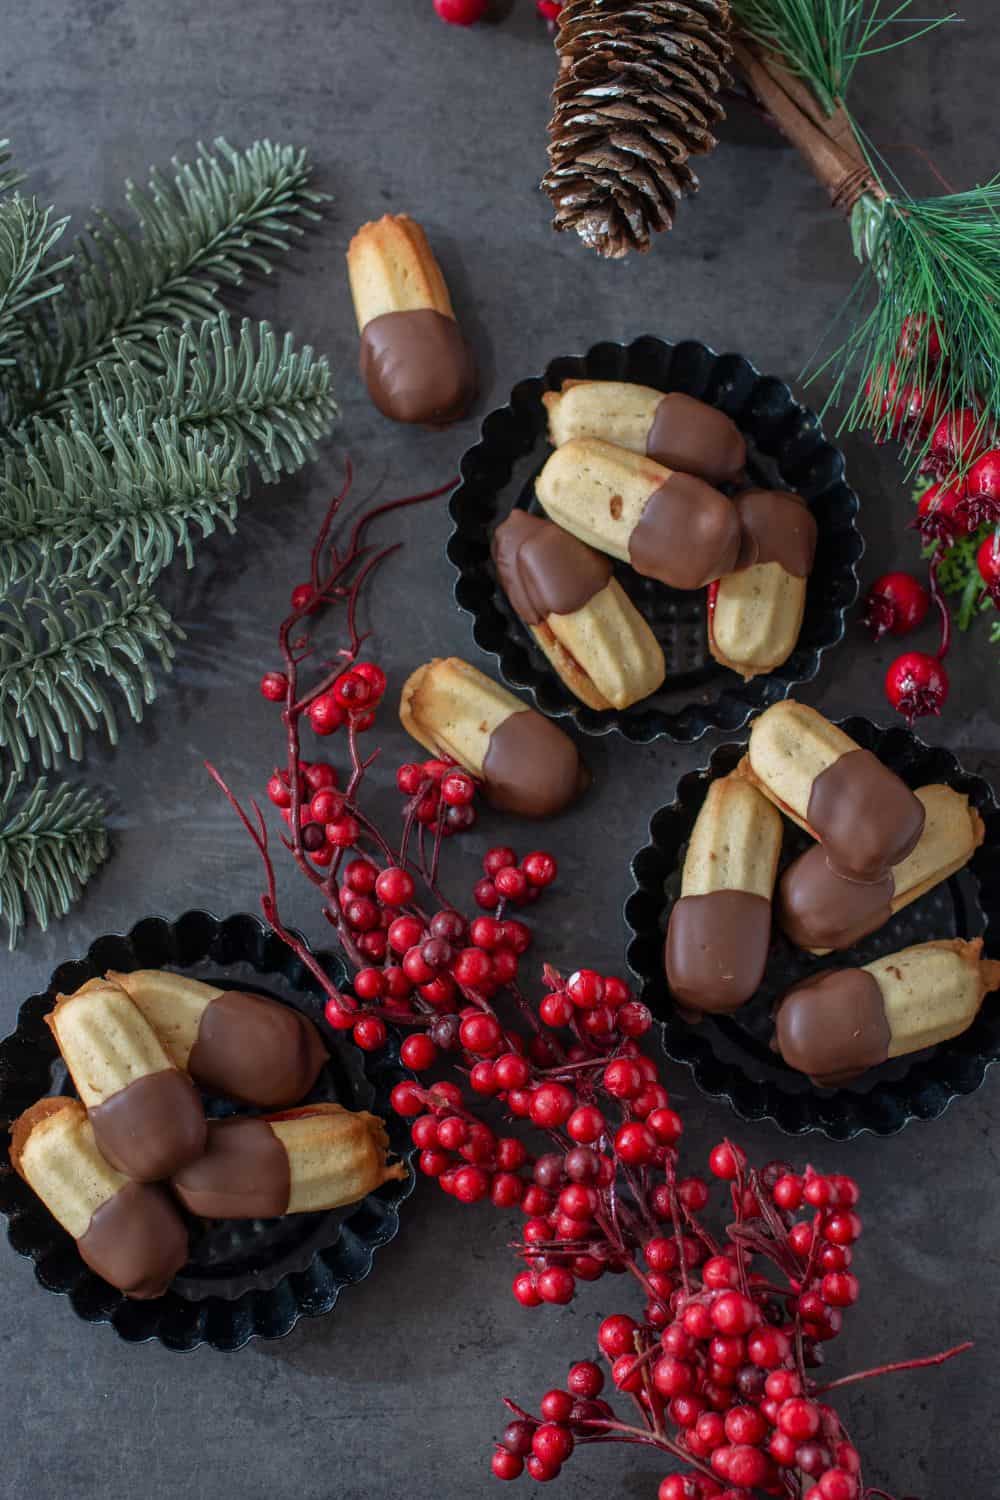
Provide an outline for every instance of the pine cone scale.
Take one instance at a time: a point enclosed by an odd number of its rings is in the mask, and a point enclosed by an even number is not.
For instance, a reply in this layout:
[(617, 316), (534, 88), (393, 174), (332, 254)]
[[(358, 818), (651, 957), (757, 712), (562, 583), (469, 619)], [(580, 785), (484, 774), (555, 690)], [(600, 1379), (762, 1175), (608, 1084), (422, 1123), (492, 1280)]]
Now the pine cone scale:
[(718, 97), (731, 55), (728, 0), (568, 0), (562, 9), (557, 40), (560, 62), (549, 129), (549, 169), (541, 184), (554, 203), (556, 230), (575, 229), (583, 241), (603, 255), (617, 259), (633, 250), (648, 251), (652, 234), (671, 228), (678, 199), (698, 191), (698, 179), (688, 163), (689, 157), (712, 150), (716, 143), (711, 127), (725, 115)]

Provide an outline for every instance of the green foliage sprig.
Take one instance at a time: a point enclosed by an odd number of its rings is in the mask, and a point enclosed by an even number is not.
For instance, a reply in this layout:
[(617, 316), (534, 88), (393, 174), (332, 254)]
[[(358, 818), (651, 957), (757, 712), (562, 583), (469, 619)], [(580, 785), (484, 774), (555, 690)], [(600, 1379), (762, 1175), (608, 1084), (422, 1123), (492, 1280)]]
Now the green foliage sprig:
[(16, 945), (30, 914), (44, 931), (52, 919), (66, 914), (88, 880), (108, 856), (109, 842), (105, 824), (105, 810), (100, 798), (91, 791), (61, 783), (51, 787), (44, 776), (35, 782), (28, 795), (17, 802), (17, 777), (11, 776), (0, 793), (0, 920), (4, 921), (9, 949)]
[(137, 720), (156, 694), (156, 668), (169, 669), (181, 633), (150, 588), (178, 554), (191, 566), (197, 540), (220, 527), (231, 531), (253, 468), (269, 482), (307, 462), (336, 415), (327, 362), (264, 323), (231, 327), (219, 295), (254, 274), (270, 274), (277, 258), (317, 219), (322, 197), (311, 187), (311, 168), (304, 151), (262, 140), (240, 152), (220, 139), (167, 177), (154, 170), (145, 189), (128, 182), (125, 197), (138, 225), (133, 235), (101, 210), (68, 253), (57, 259), (67, 220), (20, 194), (6, 142), (0, 142), (0, 775), (9, 778), (0, 805), (0, 914), (14, 943), (31, 913), (42, 923), (64, 911), (108, 849), (98, 798), (62, 785), (51, 792), (43, 779), (17, 792), (36, 767), (82, 757), (86, 733), (101, 730), (114, 743), (123, 714)]

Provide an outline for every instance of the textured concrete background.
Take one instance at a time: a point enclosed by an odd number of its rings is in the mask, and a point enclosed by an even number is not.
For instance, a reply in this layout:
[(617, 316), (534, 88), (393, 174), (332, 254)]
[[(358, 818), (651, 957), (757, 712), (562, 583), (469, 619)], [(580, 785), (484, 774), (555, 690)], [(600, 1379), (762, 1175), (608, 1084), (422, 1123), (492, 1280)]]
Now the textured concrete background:
[[(447, 479), (485, 411), (554, 354), (648, 331), (744, 351), (762, 368), (794, 380), (853, 277), (847, 236), (793, 156), (747, 125), (732, 123), (674, 233), (647, 259), (607, 265), (549, 231), (540, 177), (553, 56), (529, 0), (518, 0), (505, 25), (462, 32), (439, 25), (428, 0), (287, 0), (281, 7), (254, 0), (39, 0), (8, 9), (1, 63), (7, 130), (36, 191), (82, 219), (90, 203), (119, 204), (122, 180), (222, 132), (239, 144), (261, 134), (310, 146), (334, 203), (328, 222), (272, 287), (253, 291), (246, 305), (330, 354), (344, 414), (340, 434), (367, 485), (402, 494)], [(29, 1264), (0, 1245), (0, 1494), (21, 1500), (128, 1500), (174, 1493), (223, 1500), (342, 1500), (486, 1494), (489, 1439), (501, 1425), (501, 1392), (533, 1401), (591, 1346), (597, 1317), (626, 1298), (605, 1283), (567, 1308), (524, 1313), (510, 1299), (509, 1227), (496, 1211), (462, 1210), (425, 1184), (406, 1207), (401, 1234), (331, 1316), (234, 1356), (124, 1347), (109, 1329), (86, 1326), (35, 1284)], [(274, 628), (340, 464), (334, 448), (296, 482), (254, 495), (235, 540), (203, 547), (195, 574), (173, 579), (174, 603), (188, 634), (177, 672), (141, 728), (128, 727), (116, 754), (92, 749), (86, 771), (115, 797), (116, 854), (72, 917), (4, 960), (0, 1026), (9, 1031), (19, 1002), (97, 934), (200, 903), (225, 912), (254, 906), (258, 875), (239, 831), (200, 769), (207, 754), (244, 790), (260, 786), (276, 751), (273, 716), (255, 692)], [(991, 1323), (1000, 1211), (994, 1180), (1000, 1074), (974, 1097), (894, 1140), (788, 1145), (768, 1126), (739, 1132), (761, 1160), (780, 1151), (858, 1174), (870, 1229), (859, 1259), (865, 1295), (835, 1356), (840, 1370), (940, 1348)], [(388, 209), (408, 209), (424, 220), (482, 360), (485, 387), (477, 416), (444, 436), (395, 430), (372, 411), (361, 391), (342, 251), (357, 224)], [(628, 860), (680, 772), (705, 762), (712, 745), (632, 747), (612, 738), (587, 744), (597, 786), (586, 804), (543, 834), (562, 861), (561, 889), (538, 912), (551, 960), (620, 964)], [(964, 0), (965, 23), (861, 73), (856, 102), (870, 133), (921, 192), (930, 178), (906, 142), (929, 149), (946, 177), (965, 187), (995, 170), (995, 99), (978, 86), (998, 48), (991, 0)], [(949, 1368), (846, 1393), (846, 1420), (870, 1456), (869, 1481), (932, 1500), (993, 1494), (998, 1450), (986, 1347)], [(453, 610), (444, 508), (401, 517), (397, 534), (412, 544), (384, 570), (371, 622), (395, 688), (408, 668), (431, 653), (474, 652), (467, 621)], [(953, 704), (926, 732), (1000, 783), (995, 654), (961, 641), (955, 656)], [(867, 577), (918, 555), (893, 453), (848, 440), (849, 476), (863, 497)], [(887, 715), (879, 684), (890, 651), (870, 648), (857, 624), (805, 697), (830, 712)], [(611, 1448), (578, 1454), (563, 1483), (579, 1497), (652, 1497), (662, 1470), (654, 1457)], [(702, 1101), (679, 1069), (671, 1079), (694, 1165), (732, 1120), (725, 1108)], [(323, 939), (304, 892), (288, 881), (287, 916)], [(486, 819), (467, 856), (469, 874), (491, 831)], [(388, 760), (403, 758), (399, 731), (387, 736)]]

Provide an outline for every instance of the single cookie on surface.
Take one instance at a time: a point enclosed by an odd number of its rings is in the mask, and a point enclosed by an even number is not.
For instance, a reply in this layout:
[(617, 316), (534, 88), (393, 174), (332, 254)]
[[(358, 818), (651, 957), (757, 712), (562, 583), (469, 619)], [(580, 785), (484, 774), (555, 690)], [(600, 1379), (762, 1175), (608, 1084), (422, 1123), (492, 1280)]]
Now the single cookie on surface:
[(798, 496), (782, 491), (748, 490), (734, 499), (741, 527), (741, 547), (736, 570), (708, 586), (708, 642), (712, 657), (739, 673), (746, 680), (784, 664), (797, 645), (805, 609), (807, 582), (813, 566), (817, 533), (816, 521)]
[(775, 1045), (785, 1062), (820, 1085), (830, 1087), (847, 1082), (888, 1059), (932, 1046), (963, 1032), (973, 1023), (985, 995), (1000, 986), (1000, 962), (982, 959), (982, 939), (966, 942), (956, 939), (919, 944), (860, 967), (825, 971), (792, 988), (780, 1001), (775, 1014)]
[(60, 995), (46, 1019), (90, 1119), (99, 1149), (112, 1167), (141, 1183), (168, 1177), (202, 1153), (206, 1138), (206, 1120), (199, 1095), (189, 1076), (176, 1066), (139, 1008), (119, 983), (93, 978), (71, 995)]
[(387, 1165), (389, 1139), (382, 1119), (365, 1111), (353, 1112), (336, 1103), (320, 1103), (261, 1118), (240, 1117), (210, 1122), (206, 1154), (174, 1177), (172, 1187), (185, 1208), (198, 1217), (243, 1219), (280, 1217), (287, 1214), (326, 1210), (358, 1201), (389, 1180), (405, 1178), (407, 1168), (401, 1163)]
[(682, 590), (701, 587), (734, 570), (740, 551), (740, 522), (732, 501), (701, 479), (665, 467), (644, 456), (593, 438), (571, 438), (551, 455), (534, 483), (537, 497), (551, 519), (589, 545), (631, 564), (641, 574)]
[(983, 841), (985, 832), (981, 818), (965, 796), (945, 785), (936, 784), (917, 789), (915, 795), (925, 809), (924, 829), (913, 851), (879, 880), (862, 882), (843, 878), (831, 868), (824, 849), (819, 845), (805, 852), (786, 869), (779, 884), (777, 908), (778, 922), (790, 941), (817, 954), (848, 948), (882, 926), (890, 917), (963, 867)]
[(473, 354), (456, 320), (448, 290), (423, 228), (406, 214), (396, 214), (362, 225), (351, 241), (347, 252), (348, 274), (361, 341), (360, 372), (375, 406), (395, 421), (443, 426), (462, 417), (477, 393), (477, 376)]
[(903, 781), (869, 751), (859, 748), (849, 736), (814, 709), (789, 699), (771, 706), (752, 723), (747, 757), (741, 763), (740, 774), (747, 775), (776, 805), (822, 844), (829, 860), (838, 873), (861, 880), (880, 880), (891, 866), (900, 863), (916, 845), (924, 826), (925, 808)]
[(671, 993), (684, 1007), (703, 1012), (732, 1012), (753, 996), (763, 979), (769, 949), (773, 892), (782, 840), (782, 820), (774, 805), (750, 782), (734, 775), (711, 782), (691, 835), (683, 869), (681, 896), (672, 908), (664, 950), (666, 976)]
[(140, 970), (129, 973), (109, 972), (106, 977), (126, 991), (146, 1018), (176, 1066), (187, 1072), (203, 1088), (261, 1108), (276, 1109), (299, 1103), (312, 1087), (329, 1055), (314, 1024), (299, 1012), (264, 996), (239, 990), (226, 990), (164, 970)]
[(662, 683), (667, 671), (663, 653), (652, 631), (613, 576), (609, 558), (592, 549), (555, 524), (516, 508), (494, 533), (491, 550), (501, 586), (510, 603), (570, 690), (592, 709), (624, 708), (654, 692)]
[(589, 785), (589, 776), (571, 739), (555, 725), (463, 660), (456, 657), (432, 660), (414, 671), (403, 686), (399, 716), (406, 731), (433, 755), (454, 761), (482, 783), (487, 799), (500, 810), (535, 818), (555, 815), (571, 803)]
[(627, 382), (564, 380), (560, 392), (547, 392), (541, 397), (548, 414), (550, 441), (556, 448), (576, 437), (593, 437), (645, 455), (669, 469), (695, 475), (715, 484), (738, 481), (746, 468), (746, 442), (736, 425), (722, 410), (680, 392), (664, 393), (655, 389)]
[(188, 1259), (188, 1235), (180, 1215), (165, 1188), (134, 1182), (110, 1166), (101, 1153), (83, 1105), (76, 1099), (62, 1097), (42, 1099), (13, 1122), (10, 1158), (14, 1169), (39, 1197), (59, 1224), (74, 1238), (83, 1260), (102, 1278), (135, 1300), (161, 1296)]

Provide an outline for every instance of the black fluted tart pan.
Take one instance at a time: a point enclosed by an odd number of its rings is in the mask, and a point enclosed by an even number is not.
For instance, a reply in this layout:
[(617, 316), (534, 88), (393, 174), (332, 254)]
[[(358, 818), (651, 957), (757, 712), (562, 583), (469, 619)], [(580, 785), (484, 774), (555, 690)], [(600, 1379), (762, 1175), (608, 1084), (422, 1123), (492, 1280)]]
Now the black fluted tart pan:
[[(795, 948), (775, 929), (763, 985), (756, 995), (734, 1014), (707, 1016), (695, 1025), (683, 1020), (668, 992), (663, 965), (664, 935), (672, 906), (678, 895), (686, 847), (709, 783), (729, 774), (746, 752), (746, 739), (717, 747), (707, 767), (680, 779), (675, 800), (652, 815), (649, 840), (632, 861), (634, 888), (625, 905), (625, 921), (630, 933), (627, 963), (658, 1023), (663, 1047), (670, 1058), (687, 1066), (703, 1094), (727, 1101), (743, 1121), (771, 1120), (790, 1135), (816, 1130), (834, 1139), (848, 1139), (865, 1132), (883, 1136), (895, 1134), (911, 1121), (937, 1119), (956, 1096), (970, 1094), (982, 1084), (987, 1068), (1000, 1057), (1000, 995), (987, 996), (976, 1020), (966, 1032), (923, 1052), (895, 1058), (837, 1090), (819, 1088), (790, 1068), (770, 1049), (772, 1004), (790, 987), (824, 967), (862, 965), (899, 949), (928, 940), (984, 936), (987, 955), (1000, 957), (1000, 805), (987, 781), (965, 772), (951, 752), (928, 745), (902, 726), (883, 728), (855, 716), (840, 725), (861, 747), (871, 750), (912, 788), (942, 782), (967, 796), (985, 824), (985, 840), (967, 866), (908, 906), (854, 948), (819, 958)], [(781, 868), (811, 844), (809, 836), (786, 820)]]
[[(583, 733), (602, 734), (616, 730), (638, 744), (664, 737), (680, 743), (694, 742), (710, 730), (738, 731), (754, 712), (786, 697), (794, 687), (817, 676), (823, 655), (843, 638), (846, 613), (858, 595), (857, 566), (865, 547), (857, 524), (858, 500), (846, 481), (843, 455), (824, 435), (818, 416), (796, 400), (786, 383), (761, 373), (741, 354), (719, 354), (696, 340), (674, 344), (646, 335), (628, 344), (598, 343), (583, 355), (554, 358), (541, 377), (523, 380), (512, 389), (508, 404), (485, 417), (479, 442), (461, 458), (461, 480), (449, 503), (454, 528), (446, 551), (458, 574), (454, 592), (459, 607), (471, 616), (476, 645), (497, 658), (501, 678), (509, 687), (528, 692), (543, 714), (572, 719)], [(626, 381), (694, 396), (726, 412), (742, 431), (748, 443), (748, 468), (753, 484), (795, 490), (808, 504), (818, 523), (817, 549), (798, 646), (784, 665), (745, 682), (708, 653), (705, 591), (683, 592), (639, 576), (628, 564), (616, 563), (615, 574), (664, 648), (668, 680), (656, 694), (624, 710), (587, 708), (569, 691), (509, 605), (499, 585), (490, 553), (491, 532), (517, 506), (538, 512), (533, 483), (549, 452), (542, 394), (570, 378)]]
[[(89, 1323), (109, 1323), (126, 1342), (157, 1341), (169, 1349), (187, 1352), (205, 1343), (220, 1351), (236, 1351), (252, 1339), (284, 1337), (300, 1319), (330, 1312), (344, 1289), (369, 1275), (375, 1252), (398, 1232), (400, 1206), (413, 1190), (414, 1174), (385, 1184), (360, 1202), (325, 1213), (299, 1214), (271, 1220), (190, 1220), (191, 1257), (164, 1296), (148, 1301), (130, 1300), (87, 1268), (73, 1241), (11, 1167), (5, 1149), (0, 1155), (0, 1204), (12, 1248), (33, 1260), (36, 1278), (46, 1290), (66, 1295), (76, 1314)], [(0, 1043), (0, 1127), (6, 1131), (13, 1119), (42, 1096), (75, 1092), (44, 1019), (59, 992), (70, 992), (109, 969), (167, 968), (226, 987), (251, 989), (301, 1011), (317, 1024), (330, 1056), (306, 1102), (335, 1101), (354, 1109), (369, 1109), (385, 1119), (393, 1153), (408, 1161), (413, 1147), (388, 1101), (393, 1085), (410, 1075), (401, 1064), (394, 1036), (378, 1054), (363, 1053), (325, 1024), (319, 983), (297, 956), (258, 919), (245, 913), (223, 918), (195, 909), (173, 921), (160, 917), (144, 918), (127, 933), (98, 937), (82, 959), (62, 963), (52, 976), (48, 990), (23, 1002), (15, 1032)], [(348, 978), (339, 957), (321, 952), (316, 957), (339, 986)], [(206, 1112), (212, 1117), (238, 1112), (232, 1102), (205, 1098)]]

